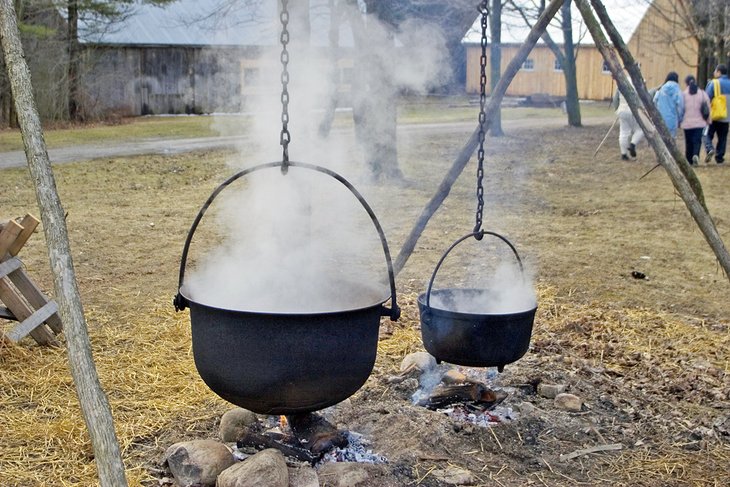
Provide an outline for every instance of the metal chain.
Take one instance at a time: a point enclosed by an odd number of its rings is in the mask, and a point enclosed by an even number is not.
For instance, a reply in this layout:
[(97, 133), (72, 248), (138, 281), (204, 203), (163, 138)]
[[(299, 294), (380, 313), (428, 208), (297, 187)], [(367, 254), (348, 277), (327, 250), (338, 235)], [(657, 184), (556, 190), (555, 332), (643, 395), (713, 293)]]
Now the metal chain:
[(484, 177), (484, 151), (485, 129), (486, 116), (485, 112), (486, 98), (486, 84), (487, 80), (486, 73), (487, 55), (486, 51), (487, 47), (487, 25), (489, 11), (488, 4), (488, 0), (483, 0), (477, 9), (481, 14), (481, 47), (480, 70), (480, 109), (478, 118), (479, 126), (478, 139), (479, 145), (477, 154), (478, 156), (477, 181), (477, 198), (476, 221), (474, 229), (474, 233), (479, 233), (478, 239), (481, 239), (481, 231), (484, 202), (483, 175)]
[(288, 146), (292, 137), (288, 129), (289, 115), (288, 109), (289, 101), (289, 94), (288, 90), (289, 76), (288, 68), (289, 54), (287, 47), (289, 40), (288, 24), (289, 20), (288, 4), (288, 0), (281, 0), (281, 6), (280, 19), (282, 26), (280, 41), (282, 46), (281, 57), (282, 70), (281, 77), (282, 91), (281, 95), (282, 109), (282, 114), (281, 118), (282, 124), (282, 129), (280, 137), (280, 143), (283, 147), (282, 164), (281, 170), (283, 174), (287, 174), (289, 162)]

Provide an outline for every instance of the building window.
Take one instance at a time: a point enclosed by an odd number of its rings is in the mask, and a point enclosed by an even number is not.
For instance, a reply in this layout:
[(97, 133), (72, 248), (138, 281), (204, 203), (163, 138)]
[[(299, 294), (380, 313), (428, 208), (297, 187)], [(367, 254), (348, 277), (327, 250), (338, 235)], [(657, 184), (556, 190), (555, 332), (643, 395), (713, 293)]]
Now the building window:
[(558, 71), (562, 72), (563, 70), (562, 64), (558, 58), (555, 58), (554, 63), (554, 68), (553, 66), (554, 71)]
[(605, 74), (610, 74), (611, 72), (608, 62), (604, 60), (602, 64), (602, 73)]
[(534, 69), (534, 60), (530, 58), (529, 58), (524, 61), (524, 62), (521, 69), (525, 71), (533, 71)]
[(259, 68), (244, 68), (244, 86), (255, 86), (260, 83)]
[(340, 72), (340, 80), (342, 84), (352, 84), (353, 76), (353, 69), (351, 68), (342, 68)]

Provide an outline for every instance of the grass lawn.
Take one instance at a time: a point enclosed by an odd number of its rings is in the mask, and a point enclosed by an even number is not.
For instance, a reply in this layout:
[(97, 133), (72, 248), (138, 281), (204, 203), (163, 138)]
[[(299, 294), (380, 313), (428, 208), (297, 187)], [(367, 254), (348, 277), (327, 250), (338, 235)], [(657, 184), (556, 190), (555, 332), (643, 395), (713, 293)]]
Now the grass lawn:
[[(149, 116), (125, 119), (113, 124), (102, 123), (79, 126), (56, 126), (49, 124), (44, 129), (45, 142), (49, 148), (67, 147), (82, 144), (102, 144), (106, 142), (161, 138), (186, 138), (236, 135), (250, 123), (251, 114), (230, 115), (176, 116)], [(399, 109), (399, 123), (435, 123), (476, 121), (479, 99), (463, 97), (402, 100)], [(560, 108), (505, 107), (502, 112), (502, 118), (506, 121), (533, 118), (552, 118), (564, 116)], [(23, 146), (19, 130), (15, 129), (1, 129), (0, 134), (0, 152), (22, 150)], [(598, 102), (588, 102), (581, 105), (583, 117), (589, 117), (605, 115), (611, 113), (606, 104)], [(351, 112), (345, 110), (337, 113), (335, 124), (342, 126), (352, 125)]]

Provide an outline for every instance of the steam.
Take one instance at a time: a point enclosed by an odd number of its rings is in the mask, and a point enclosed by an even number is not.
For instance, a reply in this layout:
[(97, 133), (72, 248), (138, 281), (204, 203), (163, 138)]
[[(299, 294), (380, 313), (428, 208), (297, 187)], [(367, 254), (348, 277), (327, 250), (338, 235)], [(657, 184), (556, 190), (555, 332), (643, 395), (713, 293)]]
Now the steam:
[[(267, 312), (302, 313), (337, 311), (371, 306), (387, 299), (390, 293), (386, 264), (380, 239), (363, 206), (345, 186), (325, 174), (292, 166), (284, 176), (278, 168), (259, 170), (231, 184), (217, 197), (196, 234), (214, 233), (222, 240), (218, 246), (196, 238), (193, 247), (204, 249), (187, 273), (183, 291), (195, 302), (224, 309)], [(369, 76), (368, 96), (389, 96), (394, 86), (421, 92), (444, 80), (449, 68), (443, 40), (424, 24), (405, 23), (398, 35), (402, 42), (387, 36), (372, 36), (351, 57), (341, 59), (339, 76), (332, 76), (332, 58), (323, 46), (320, 25), (329, 25), (329, 18), (320, 18), (328, 2), (312, 0), (312, 38), (308, 45), (301, 37), (302, 20), (294, 17), (290, 20), (289, 103), (290, 160), (307, 162), (335, 171), (357, 186), (366, 172), (351, 134), (335, 130), (325, 139), (317, 132), (326, 109), (334, 104), (349, 106), (358, 92), (346, 93), (338, 82), (350, 68), (353, 76), (359, 76), (356, 65), (351, 68), (347, 63), (365, 54), (379, 57), (381, 65), (391, 70), (377, 77)], [(280, 45), (262, 53), (262, 61), (255, 64), (260, 82), (255, 88), (258, 95), (247, 97), (245, 111), (253, 114), (243, 132), (246, 138), (229, 164), (233, 171), (282, 159), (280, 140), (282, 124)], [(349, 25), (340, 25), (339, 38), (343, 43), (354, 38)], [(368, 29), (383, 28), (368, 16)], [(362, 14), (355, 11), (340, 17), (353, 19)], [(387, 214), (370, 201), (379, 217)], [(340, 8), (357, 8), (340, 2)], [(394, 45), (409, 46), (398, 50)]]
[(531, 310), (536, 306), (537, 300), (532, 277), (521, 271), (517, 264), (503, 262), (498, 265), (497, 269), (483, 280), (481, 289), (473, 289), (432, 291), (430, 302), (431, 307), (449, 311), (474, 314), (505, 314), (516, 313)]

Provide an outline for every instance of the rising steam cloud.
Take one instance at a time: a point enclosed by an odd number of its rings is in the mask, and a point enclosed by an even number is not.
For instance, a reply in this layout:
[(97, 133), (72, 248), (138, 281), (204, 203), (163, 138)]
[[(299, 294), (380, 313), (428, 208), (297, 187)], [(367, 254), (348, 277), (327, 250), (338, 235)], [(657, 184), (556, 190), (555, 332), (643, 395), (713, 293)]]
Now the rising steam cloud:
[[(213, 226), (222, 243), (216, 248), (206, 248), (187, 275), (184, 290), (193, 301), (225, 309), (270, 312), (303, 313), (333, 311), (370, 306), (385, 300), (390, 295), (383, 249), (372, 222), (361, 205), (349, 190), (332, 178), (318, 172), (292, 167), (284, 177), (278, 169), (262, 169), (229, 186), (216, 200), (204, 223)], [(289, 153), (292, 161), (304, 161), (334, 170), (357, 185), (365, 171), (351, 133), (335, 130), (325, 139), (317, 134), (324, 111), (338, 94), (331, 72), (331, 60), (316, 46), (306, 45), (295, 28), (300, 22), (292, 18), (290, 30), (289, 129), (292, 135)], [(368, 80), (380, 79), (383, 86), (369, 86), (369, 96), (392, 92), (393, 85), (420, 93), (445, 81), (449, 73), (445, 44), (437, 29), (423, 24), (405, 23), (397, 37), (376, 36), (360, 47), (390, 70)], [(281, 129), (280, 46), (262, 54), (260, 75), (267, 90), (260, 96), (246, 101), (246, 110), (255, 114), (246, 130), (247, 139), (229, 165), (235, 170), (281, 159), (280, 133)], [(314, 25), (328, 25), (328, 21), (312, 16), (313, 42), (317, 36)], [(340, 40), (344, 42), (353, 37), (345, 26), (340, 29)], [(312, 2), (312, 12), (320, 12), (327, 2)], [(361, 14), (356, 11), (341, 17)], [(352, 58), (364, 53), (355, 51)], [(409, 47), (397, 50), (396, 45)]]

